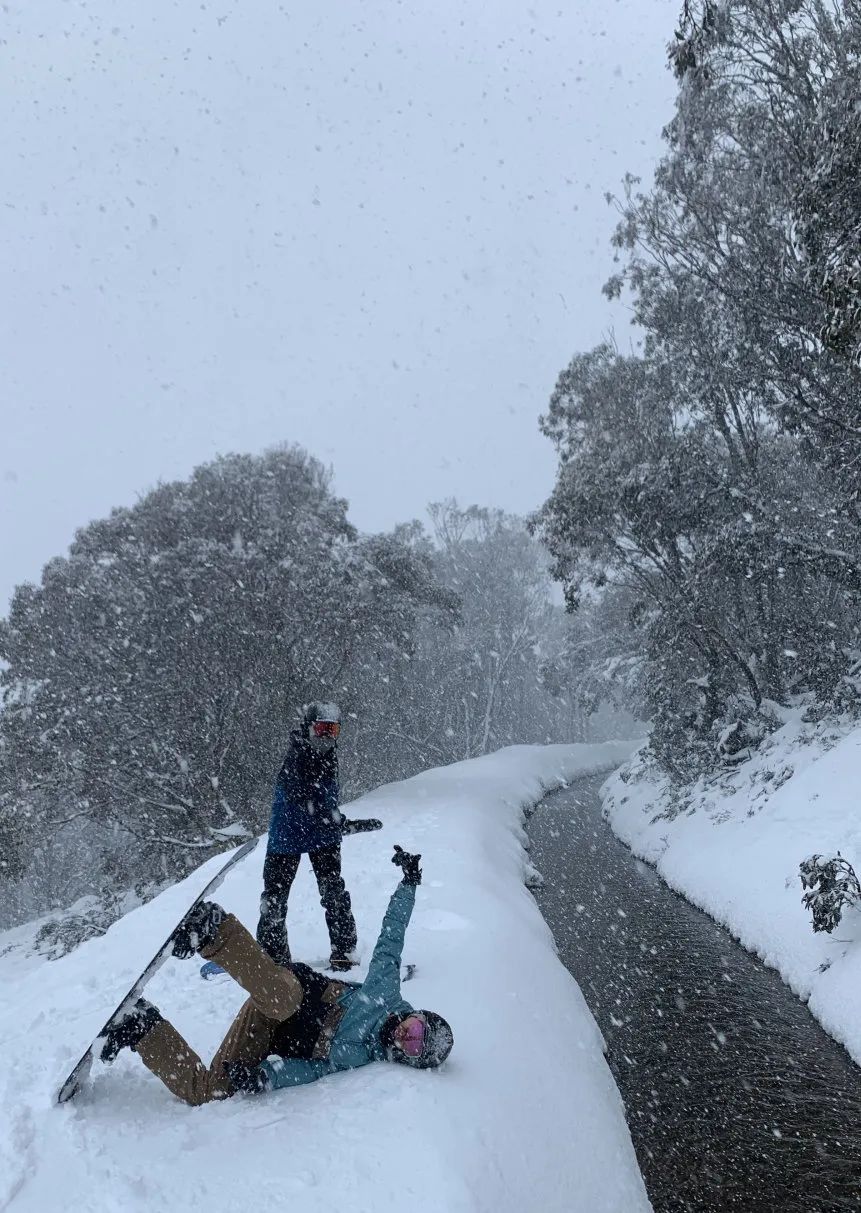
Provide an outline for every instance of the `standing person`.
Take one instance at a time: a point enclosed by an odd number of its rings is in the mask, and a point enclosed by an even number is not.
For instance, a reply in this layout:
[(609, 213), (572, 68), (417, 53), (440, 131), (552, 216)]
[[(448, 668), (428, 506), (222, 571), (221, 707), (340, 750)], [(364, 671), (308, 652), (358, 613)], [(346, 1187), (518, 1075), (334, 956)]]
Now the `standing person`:
[(330, 968), (336, 971), (347, 971), (357, 962), (351, 955), (357, 944), (356, 926), (341, 869), (341, 840), (344, 823), (340, 813), (337, 744), (340, 731), (340, 710), (335, 703), (314, 702), (305, 709), (299, 729), (290, 733), (290, 744), (276, 781), (263, 874), (264, 885), (256, 936), (261, 947), (280, 964), (290, 964), (291, 958), (285, 921), (289, 894), (302, 854), (307, 853), (315, 874), (331, 943)]

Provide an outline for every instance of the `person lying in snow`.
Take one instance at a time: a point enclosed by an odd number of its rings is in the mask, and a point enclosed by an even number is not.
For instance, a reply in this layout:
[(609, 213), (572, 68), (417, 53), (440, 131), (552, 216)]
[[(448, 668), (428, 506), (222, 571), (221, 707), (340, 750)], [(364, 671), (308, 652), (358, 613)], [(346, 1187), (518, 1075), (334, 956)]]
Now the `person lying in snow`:
[(197, 953), (220, 964), (249, 994), (208, 1069), (156, 1007), (142, 998), (109, 1030), (100, 1057), (111, 1062), (123, 1047), (131, 1048), (174, 1095), (194, 1107), (241, 1092), (258, 1093), (311, 1082), (335, 1072), (357, 1068), (373, 1061), (387, 1060), (421, 1069), (438, 1067), (454, 1046), (452, 1028), (435, 1012), (416, 1010), (400, 996), (400, 969), (405, 933), (414, 905), (416, 888), (421, 882), (420, 857), (396, 847), (392, 861), (403, 869), (403, 878), (391, 897), (365, 980), (361, 984), (331, 980), (302, 963), (286, 967), (273, 961), (235, 917), (211, 901), (197, 904), (174, 932), (173, 954), (184, 959)]

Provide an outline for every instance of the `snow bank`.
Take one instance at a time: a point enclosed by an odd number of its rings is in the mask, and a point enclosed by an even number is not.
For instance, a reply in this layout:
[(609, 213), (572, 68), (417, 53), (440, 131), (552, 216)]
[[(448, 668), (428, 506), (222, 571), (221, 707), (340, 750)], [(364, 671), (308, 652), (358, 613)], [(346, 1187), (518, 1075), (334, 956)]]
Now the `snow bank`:
[[(626, 1213), (649, 1209), (615, 1086), (604, 1061), (600, 1035), (575, 983), (556, 958), (550, 932), (523, 883), (522, 810), (566, 778), (619, 764), (630, 745), (516, 747), (384, 787), (351, 806), (350, 816), (375, 815), (386, 823), (382, 834), (353, 836), (344, 842), (345, 871), (359, 920), (360, 950), (367, 960), (398, 871), (389, 862), (393, 842), (423, 853), (424, 878), (404, 955), (419, 970), (404, 990), (410, 1001), (441, 1010), (453, 1023), (457, 1045), (440, 1073), (421, 1073), (379, 1064), (299, 1089), (190, 1109), (176, 1101), (129, 1052), (96, 1073), (92, 1088), (62, 1109), (52, 1104), (56, 1088), (103, 1020), (220, 861), (215, 860), (61, 960), (6, 971), (0, 958), (0, 1210), (30, 1213), (82, 1208), (94, 1213), (289, 1208), (302, 1211), (348, 1209), (353, 1213), (507, 1212)], [(230, 981), (203, 983), (196, 963), (171, 961), (146, 991), (204, 1057), (210, 1057), (244, 996)], [(327, 954), (324, 923), (307, 863), (303, 864), (291, 900), (291, 943), (296, 956), (315, 962)], [(264, 850), (263, 843), (223, 884), (218, 900), (254, 925)]]
[(675, 802), (669, 784), (646, 771), (637, 757), (604, 785), (605, 809), (614, 830), (641, 857), (655, 864), (665, 881), (730, 929), (742, 944), (778, 971), (830, 1034), (845, 1045), (857, 1063), (861, 1063), (861, 909), (850, 909), (833, 935), (813, 935), (810, 914), (803, 906), (797, 865), (811, 853), (835, 854), (838, 849), (861, 873), (861, 812), (858, 793), (861, 776), (861, 729), (850, 725), (806, 726), (795, 718), (768, 739), (760, 750), (729, 773), (697, 783)]

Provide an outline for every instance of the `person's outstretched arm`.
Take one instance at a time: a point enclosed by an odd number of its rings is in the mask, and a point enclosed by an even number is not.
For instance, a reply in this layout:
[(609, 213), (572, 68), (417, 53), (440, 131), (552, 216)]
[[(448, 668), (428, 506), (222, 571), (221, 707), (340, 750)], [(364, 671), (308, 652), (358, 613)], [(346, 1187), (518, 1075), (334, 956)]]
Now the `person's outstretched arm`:
[(404, 876), (392, 895), (386, 912), (365, 980), (362, 985), (362, 993), (367, 998), (384, 1006), (400, 1000), (400, 968), (406, 930), (411, 917), (415, 901), (415, 889), (421, 881), (420, 855), (411, 855), (396, 847), (392, 862), (403, 868)]

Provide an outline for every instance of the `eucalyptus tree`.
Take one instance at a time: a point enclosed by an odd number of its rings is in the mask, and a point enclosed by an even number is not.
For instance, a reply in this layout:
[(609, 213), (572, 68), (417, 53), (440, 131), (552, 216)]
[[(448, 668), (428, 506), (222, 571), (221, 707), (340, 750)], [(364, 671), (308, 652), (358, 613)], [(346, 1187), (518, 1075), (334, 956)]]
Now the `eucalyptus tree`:
[(857, 366), (858, 312), (858, 54), (860, 25), (858, 0), (752, 0), (687, 0), (670, 54), (680, 84), (675, 116), (665, 131), (667, 149), (648, 190), (627, 178), (614, 245), (619, 266), (605, 288), (610, 297), (630, 292), (634, 319), (644, 334), (639, 357), (621, 358), (607, 346), (575, 359), (561, 376), (542, 426), (560, 452), (557, 485), (538, 521), (574, 609), (588, 587), (606, 581), (636, 596), (631, 617), (639, 626), (641, 710), (654, 720), (653, 745), (663, 762), (683, 778), (715, 760), (729, 732), (756, 737), (791, 697), (803, 692), (833, 706), (858, 700), (852, 668), (861, 573), (858, 496), (861, 489), (861, 381)]
[(97, 886), (105, 864), (118, 880), (148, 880), (178, 875), (225, 842), (263, 828), (268, 817), (271, 780), (297, 705), (326, 688), (362, 710), (360, 670), (409, 648), (418, 612), (451, 606), (426, 565), (395, 537), (360, 538), (346, 519), (346, 503), (332, 494), (326, 469), (298, 448), (284, 447), (259, 456), (226, 456), (198, 469), (188, 482), (160, 486), (130, 509), (122, 509), (80, 531), (67, 558), (50, 562), (39, 585), (19, 587), (0, 632), (5, 707), (0, 716), (0, 812), (19, 867), (39, 841), (84, 820), (101, 828), (101, 858), (93, 857), (91, 880)]

